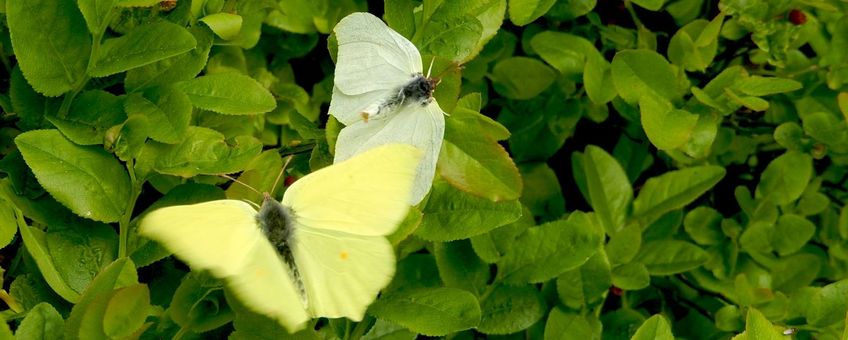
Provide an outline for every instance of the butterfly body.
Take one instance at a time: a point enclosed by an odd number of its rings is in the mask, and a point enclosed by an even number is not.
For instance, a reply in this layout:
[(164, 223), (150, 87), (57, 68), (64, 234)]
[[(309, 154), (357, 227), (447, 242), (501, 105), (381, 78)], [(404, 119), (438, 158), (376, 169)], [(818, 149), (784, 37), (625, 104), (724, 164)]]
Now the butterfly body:
[(378, 119), (406, 105), (418, 105), (423, 108), (432, 103), (433, 99), (432, 94), (438, 81), (428, 78), (421, 74), (417, 73), (412, 75), (412, 79), (407, 83), (397, 89), (395, 94), (383, 99), (379, 100), (364, 110), (361, 114), (364, 121), (366, 122), (373, 119)]

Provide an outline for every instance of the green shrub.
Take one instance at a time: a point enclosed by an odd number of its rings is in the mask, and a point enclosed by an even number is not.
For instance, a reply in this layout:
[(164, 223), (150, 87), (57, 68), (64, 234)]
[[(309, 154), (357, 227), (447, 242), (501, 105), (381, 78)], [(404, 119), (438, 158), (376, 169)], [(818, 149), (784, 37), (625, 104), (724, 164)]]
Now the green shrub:
[(625, 2), (586, 0), (253, 0), (3, 0), (2, 36), (0, 159), (0, 253), (3, 311), (2, 338), (34, 339), (79, 338), (281, 338), (285, 330), (233, 299), (218, 280), (191, 269), (155, 244), (136, 235), (138, 217), (157, 207), (226, 198), (259, 201), (262, 196), (217, 174), (230, 174), (259, 190), (270, 190), (287, 156), (286, 183), (332, 163), (335, 141), (343, 125), (328, 115), (337, 45), (331, 29), (343, 17), (355, 11), (370, 11), (414, 43), (442, 80), (433, 96), (448, 114), (444, 143), (431, 193), (390, 237), (398, 258), (396, 275), (360, 323), (344, 319), (316, 319), (298, 338), (413, 339), (419, 334), (464, 339), (498, 335), (518, 339), (689, 339), (752, 338), (847, 339), (848, 281), (848, 127), (848, 4), (841, 0), (777, 1), (634, 0)]

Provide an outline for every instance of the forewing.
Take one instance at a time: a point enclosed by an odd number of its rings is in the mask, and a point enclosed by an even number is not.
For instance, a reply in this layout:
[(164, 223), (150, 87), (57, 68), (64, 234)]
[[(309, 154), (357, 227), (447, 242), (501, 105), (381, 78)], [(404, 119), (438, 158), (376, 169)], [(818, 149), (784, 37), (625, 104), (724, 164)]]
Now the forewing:
[(423, 159), (419, 164), (414, 182), (412, 195), (409, 202), (413, 205), (418, 204), (429, 191), (435, 174), (436, 165), (444, 136), (445, 125), (443, 112), (434, 99), (430, 104), (425, 107), (413, 104), (404, 106), (399, 111), (388, 114), (391, 116), (378, 120), (356, 122), (342, 129), (337, 139), (334, 162), (339, 162), (381, 145), (396, 143), (410, 144), (424, 151)]
[(329, 230), (336, 230), (359, 235), (386, 235), (394, 231), (409, 209), (408, 203), (417, 167), (421, 157), (421, 151), (412, 146), (404, 144), (393, 144), (373, 149), (344, 161), (318, 170), (300, 179), (287, 189), (281, 204), (290, 208), (296, 223)]
[(234, 200), (219, 200), (202, 203), (161, 208), (146, 215), (139, 224), (139, 234), (153, 240), (162, 245), (194, 269), (207, 270), (213, 275), (220, 278), (228, 277), (240, 272), (254, 246), (264, 238), (257, 224), (255, 210), (245, 202)]
[(354, 13), (345, 17), (335, 26), (334, 30), (338, 43), (338, 54), (333, 85), (348, 95), (360, 95), (368, 92), (395, 89), (402, 85), (411, 78), (413, 74), (422, 72), (422, 64), (419, 52), (411, 42), (390, 28), (380, 19), (368, 13)]
[(383, 236), (363, 236), (328, 230), (312, 228), (298, 225), (292, 249), (296, 263), (301, 273), (308, 298), (309, 311), (313, 316), (333, 318), (345, 317), (355, 321), (361, 321), (368, 306), (373, 302), (380, 290), (388, 285), (395, 271), (395, 259), (392, 245)]
[(290, 268), (280, 257), (275, 249), (267, 239), (263, 239), (251, 250), (248, 260), (239, 272), (225, 280), (230, 292), (245, 305), (253, 311), (267, 316), (275, 320), (293, 334), (302, 329), (310, 318), (303, 303), (303, 298), (299, 289), (294, 283)]

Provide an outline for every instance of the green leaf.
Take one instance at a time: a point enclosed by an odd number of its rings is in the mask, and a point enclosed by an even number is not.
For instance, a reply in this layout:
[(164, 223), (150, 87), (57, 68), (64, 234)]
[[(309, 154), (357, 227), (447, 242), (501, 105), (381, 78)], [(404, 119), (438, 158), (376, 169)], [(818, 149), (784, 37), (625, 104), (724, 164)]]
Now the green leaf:
[(643, 8), (653, 11), (658, 11), (664, 5), (665, 1), (666, 0), (633, 0), (633, 2)]
[(176, 84), (177, 88), (187, 94), (196, 107), (224, 114), (252, 114), (268, 112), (276, 108), (276, 102), (272, 94), (257, 81), (247, 76), (232, 72), (207, 75)]
[(481, 316), (481, 310), (477, 300), (472, 294), (462, 290), (453, 288), (422, 288), (393, 293), (383, 296), (369, 307), (369, 313), (377, 317), (400, 325), (418, 333), (430, 336), (441, 336), (478, 326)]
[[(522, 182), (518, 170), (505, 149), (493, 139), (483, 134), (468, 135), (468, 131), (481, 130), (474, 120), (482, 120), (487, 119), (478, 113), (457, 108), (451, 118), (446, 120), (445, 133), (445, 139), (439, 156), (438, 173), (446, 180), (461, 190), (475, 195), (483, 197), (495, 202), (517, 200), (522, 190)], [(489, 124), (498, 124), (493, 121)]]
[(617, 267), (612, 270), (612, 284), (617, 287), (627, 290), (637, 290), (645, 288), (650, 284), (650, 275), (645, 265), (637, 262), (632, 262)]
[(564, 98), (564, 96), (551, 96), (547, 97), (539, 97), (526, 101), (515, 101), (504, 107), (497, 119), (508, 128), (511, 133), (509, 139), (510, 153), (517, 162), (532, 161), (543, 161), (553, 156), (574, 132), (577, 125), (583, 114), (582, 103), (577, 100)]
[(188, 29), (197, 42), (196, 46), (188, 52), (127, 71), (124, 85), (128, 92), (150, 87), (168, 85), (172, 83), (193, 79), (206, 65), (207, 61), (214, 39), (214, 34), (208, 29), (200, 25)]
[(6, 10), (9, 31), (16, 58), (25, 77), (35, 90), (47, 96), (58, 96), (69, 91), (83, 81), (91, 48), (91, 38), (87, 33), (85, 22), (73, 0), (34, 0), (32, 1), (12, 1), (8, 3)]
[(509, 283), (534, 283), (546, 281), (583, 264), (600, 249), (602, 240), (602, 231), (593, 224), (589, 216), (583, 213), (576, 212), (571, 214), (567, 220), (559, 220), (528, 229), (516, 239), (510, 251), (501, 260), (499, 264), (498, 277)]
[(524, 26), (534, 21), (546, 13), (556, 2), (555, 0), (509, 0), (509, 16), (512, 23), (518, 26)]
[(812, 158), (807, 154), (796, 151), (789, 151), (771, 161), (761, 175), (756, 189), (755, 196), (758, 199), (768, 199), (779, 205), (787, 204), (794, 201), (800, 197), (806, 188), (813, 174)]
[[(429, 18), (413, 40), (420, 48), (421, 54), (443, 57), (449, 60), (460, 62), (466, 60), (472, 54), (482, 35), (483, 27), (480, 21), (476, 17), (469, 15), (456, 15), (457, 11), (445, 10), (439, 10)], [(443, 6), (450, 4), (446, 2)]]
[(522, 163), (519, 168), (524, 184), (524, 191), (521, 198), (521, 202), (530, 209), (534, 215), (545, 221), (557, 219), (564, 215), (565, 211), (565, 203), (560, 183), (555, 172), (544, 162)]
[(102, 144), (107, 130), (112, 127), (121, 123), (127, 118), (123, 108), (123, 98), (101, 90), (91, 90), (82, 93), (76, 97), (67, 115), (63, 117), (48, 115), (44, 117), (58, 128), (68, 139), (77, 144), (86, 145)]
[(668, 172), (660, 176), (648, 179), (640, 191), (633, 204), (633, 215), (644, 221), (652, 221), (667, 212), (684, 207), (711, 188), (726, 175), (725, 169), (717, 166), (699, 166)]
[(170, 87), (156, 87), (145, 91), (143, 95), (133, 94), (128, 96), (124, 105), (125, 110), (130, 116), (137, 115), (145, 116), (152, 128), (148, 130), (151, 139), (164, 143), (172, 144), (180, 142), (186, 135), (191, 117), (192, 109), (191, 102), (185, 94)]
[(160, 21), (154, 23), (138, 26), (125, 35), (120, 37), (105, 40), (100, 49), (99, 57), (88, 74), (95, 77), (102, 77), (122, 72), (185, 53), (195, 48), (197, 43), (193, 36), (184, 28), (166, 21)]
[(470, 240), (476, 254), (487, 263), (497, 263), (503, 255), (509, 252), (516, 237), (521, 234), (529, 227), (535, 226), (535, 222), (532, 214), (524, 207), (521, 217), (516, 221), (492, 230), (484, 234), (472, 237)]
[(27, 132), (18, 136), (15, 141), (27, 163), (32, 169), (41, 185), (58, 201), (80, 216), (103, 222), (116, 222), (123, 216), (130, 199), (130, 180), (126, 171), (118, 161), (100, 148), (75, 145), (66, 139), (56, 130), (39, 130)]
[(71, 288), (62, 277), (55, 266), (47, 248), (46, 240), (46, 236), (43, 231), (27, 226), (22, 217), (18, 216), (18, 225), (21, 236), (28, 253), (31, 255), (44, 279), (56, 293), (66, 300), (75, 303), (80, 299), (80, 294)]
[(517, 200), (500, 202), (495, 202), (459, 191), (445, 181), (437, 180), (433, 184), (427, 203), (422, 210), (424, 218), (415, 235), (429, 241), (449, 241), (467, 238), (482, 234), (500, 226), (513, 222), (521, 216), (521, 205)]
[(362, 336), (361, 340), (416, 340), (417, 334), (401, 326), (382, 320), (377, 320), (368, 332)]
[[(65, 338), (69, 339), (84, 338), (90, 338), (92, 331), (104, 335), (102, 327), (102, 317), (114, 289), (139, 283), (134, 265), (128, 258), (119, 258), (101, 271), (90, 284), (84, 293), (75, 304), (66, 322), (65, 329)], [(101, 309), (99, 315), (95, 309)], [(92, 316), (96, 320), (91, 320)]]
[(639, 104), (641, 116), (641, 123), (651, 143), (661, 150), (669, 150), (681, 146), (691, 138), (693, 130), (698, 122), (698, 116), (687, 111), (674, 108), (670, 102), (666, 99), (657, 97), (650, 94), (645, 94), (639, 100)]
[(721, 227), (722, 215), (712, 207), (700, 206), (687, 213), (684, 219), (684, 229), (689, 236), (697, 243), (701, 245), (711, 245), (718, 244), (725, 240), (725, 236), (722, 232)]
[(51, 260), (57, 271), (70, 288), (78, 293), (82, 293), (101, 269), (114, 260), (118, 251), (118, 236), (112, 227), (104, 224), (89, 223), (88, 225), (78, 224), (71, 224), (65, 225), (55, 224), (51, 226), (44, 238), (46, 247)]
[(823, 327), (834, 324), (844, 319), (844, 316), (848, 310), (848, 306), (844, 303), (848, 298), (848, 280), (841, 280), (822, 287), (812, 298), (807, 309), (807, 319), (810, 325), (819, 327)]
[(109, 301), (105, 311), (105, 316), (103, 320), (103, 328), (105, 333), (111, 337), (118, 338), (129, 336), (141, 328), (147, 316), (150, 305), (150, 293), (146, 285), (141, 284), (137, 284), (121, 288), (116, 292)]
[(120, 1), (118, 0), (78, 0), (77, 4), (85, 20), (87, 26), (90, 33), (95, 34), (101, 34), (107, 23), (105, 21), (115, 5)]
[(656, 314), (647, 320), (638, 328), (636, 332), (631, 338), (631, 340), (675, 340), (667, 320), (660, 314)]
[(530, 41), (532, 48), (543, 60), (556, 69), (563, 75), (570, 78), (580, 79), (580, 75), (584, 72), (584, 65), (591, 60), (595, 62), (604, 62), (603, 57), (594, 45), (585, 38), (567, 33), (555, 31), (545, 31), (535, 35)]
[(573, 309), (579, 310), (585, 308), (590, 308), (603, 301), (605, 294), (609, 289), (611, 285), (611, 271), (610, 264), (604, 252), (598, 252), (580, 267), (563, 273), (556, 278), (556, 286), (558, 295), (562, 304)]
[(174, 292), (169, 307), (168, 312), (173, 321), (181, 327), (200, 333), (212, 330), (232, 321), (234, 317), (234, 311), (224, 303), (225, 296), (221, 282), (204, 274), (199, 274), (195, 272), (191, 272), (183, 277), (179, 285)]
[(780, 93), (790, 92), (803, 88), (802, 84), (794, 80), (772, 77), (763, 77), (754, 75), (745, 78), (735, 83), (732, 88), (748, 95), (757, 97)]
[(511, 57), (500, 61), (495, 66), (490, 76), (494, 88), (497, 93), (511, 99), (530, 99), (539, 95), (551, 85), (555, 79), (555, 72), (549, 67), (540, 61), (536, 59), (525, 57)]
[(57, 110), (59, 106), (58, 100), (47, 98), (37, 92), (33, 89), (25, 78), (19, 65), (16, 65), (10, 76), (9, 83), (9, 98), (12, 104), (12, 107), (19, 118), (17, 125), (23, 131), (50, 127), (50, 123), (44, 119), (46, 115)]
[(827, 112), (818, 112), (805, 115), (803, 119), (803, 131), (808, 135), (816, 140), (838, 149), (842, 149), (848, 139), (848, 133), (846, 129), (845, 123), (832, 114)]
[(781, 340), (785, 338), (772, 324), (761, 312), (754, 308), (750, 308), (747, 314), (746, 321), (745, 334), (747, 335), (747, 339), (756, 340)]
[(208, 15), (198, 20), (204, 23), (219, 37), (225, 40), (231, 40), (237, 37), (241, 29), (243, 18), (239, 15), (230, 13), (221, 12), (209, 15)]
[(494, 335), (514, 333), (528, 328), (542, 318), (546, 311), (545, 301), (537, 289), (530, 285), (517, 286), (499, 285), (481, 302), (482, 317), (476, 329), (482, 333)]
[(15, 335), (17, 339), (57, 339), (61, 338), (64, 324), (62, 317), (54, 307), (47, 303), (40, 303), (27, 312), (26, 316), (19, 325)]
[(707, 253), (702, 249), (688, 242), (675, 240), (661, 240), (659, 241), (647, 242), (642, 247), (635, 260), (645, 265), (648, 271), (652, 275), (670, 275), (678, 273), (685, 272), (698, 267), (707, 261)]
[(772, 243), (775, 249), (781, 256), (791, 254), (801, 249), (813, 236), (816, 230), (816, 226), (812, 222), (801, 216), (793, 214), (785, 214), (780, 217), (774, 227), (774, 232), (772, 236)]
[(253, 137), (243, 136), (236, 137), (234, 141), (226, 140), (223, 135), (216, 131), (200, 127), (190, 126), (184, 139), (174, 145), (156, 144), (150, 145), (151, 157), (155, 157), (154, 169), (159, 173), (185, 177), (190, 177), (200, 174), (212, 174), (231, 173), (243, 170), (252, 159), (260, 153), (262, 144)]
[(489, 266), (476, 255), (468, 240), (460, 240), (451, 242), (438, 242), (433, 244), (433, 251), (439, 271), (440, 276), (446, 287), (453, 287), (466, 290), (480, 296), (489, 278)]
[(721, 14), (711, 21), (699, 19), (690, 22), (677, 31), (670, 41), (668, 51), (669, 59), (675, 64), (683, 66), (687, 71), (698, 71), (703, 72), (713, 61), (716, 55), (718, 44), (718, 36), (724, 16), (725, 15)]
[(610, 238), (605, 247), (605, 251), (609, 259), (612, 264), (621, 264), (630, 262), (637, 253), (642, 243), (642, 229), (636, 224), (630, 224), (621, 230), (610, 235)]
[(598, 334), (594, 332), (591, 326), (584, 316), (574, 313), (564, 311), (561, 307), (556, 307), (551, 310), (546, 323), (544, 333), (544, 340), (583, 340), (596, 338)]
[(590, 145), (585, 148), (585, 153), (582, 159), (583, 171), (586, 180), (588, 197), (587, 198), (595, 212), (601, 224), (608, 233), (613, 233), (623, 228), (633, 197), (633, 192), (626, 174), (615, 158), (597, 146)]
[(627, 102), (632, 104), (640, 101), (638, 100), (648, 94), (652, 94), (663, 99), (672, 100), (678, 97), (680, 91), (677, 87), (677, 77), (668, 62), (656, 52), (648, 50), (627, 50), (616, 53), (611, 65), (614, 85), (621, 97)]
[[(17, 232), (17, 222), (15, 212), (15, 207), (13, 203), (2, 198), (0, 198), (0, 249), (1, 249), (9, 245), (12, 241)], [(1, 279), (0, 283), (2, 283)]]

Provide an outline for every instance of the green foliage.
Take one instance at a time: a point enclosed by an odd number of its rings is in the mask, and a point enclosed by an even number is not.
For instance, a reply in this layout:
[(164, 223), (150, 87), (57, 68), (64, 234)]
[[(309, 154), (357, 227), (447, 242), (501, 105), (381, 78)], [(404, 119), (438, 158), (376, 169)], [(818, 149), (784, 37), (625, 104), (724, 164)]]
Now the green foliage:
[[(848, 17), (845, 1), (639, 0), (600, 3), (594, 0), (256, 0), (9, 0), (0, 2), (0, 73), (6, 80), (0, 88), (0, 301), (0, 338), (35, 339), (288, 338), (269, 317), (253, 313), (207, 273), (192, 271), (134, 230), (140, 217), (159, 207), (228, 198), (259, 202), (263, 195), (219, 176), (226, 174), (277, 197), (293, 181), (331, 163), (341, 124), (325, 112), (332, 94), (337, 43), (331, 29), (342, 17), (357, 11), (370, 11), (415, 44), (440, 81), (434, 95), (448, 115), (433, 188), (389, 238), (398, 256), (395, 276), (361, 321), (317, 319), (292, 339), (414, 339), (422, 335), (466, 339), (486, 337), (548, 339), (788, 339), (848, 339)], [(280, 186), (272, 188), (286, 163)]]

